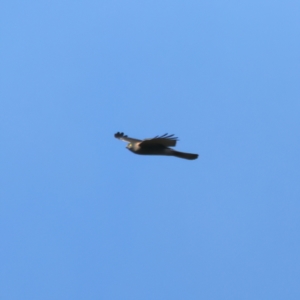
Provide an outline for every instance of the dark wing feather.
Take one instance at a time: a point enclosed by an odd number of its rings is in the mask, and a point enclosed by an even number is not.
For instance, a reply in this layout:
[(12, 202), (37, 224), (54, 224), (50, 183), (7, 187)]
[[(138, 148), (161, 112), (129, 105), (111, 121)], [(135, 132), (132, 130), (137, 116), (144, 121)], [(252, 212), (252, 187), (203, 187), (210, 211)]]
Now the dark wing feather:
[(167, 133), (161, 136), (155, 136), (155, 137), (151, 139), (147, 139), (143, 140), (140, 144), (141, 147), (146, 146), (156, 145), (159, 144), (168, 147), (174, 147), (179, 138), (175, 137), (174, 138), (174, 134), (168, 135)]
[(123, 135), (125, 134), (121, 132), (118, 132), (114, 135), (115, 137), (116, 138), (123, 141), (131, 143), (141, 142), (141, 140), (128, 137), (127, 135)]

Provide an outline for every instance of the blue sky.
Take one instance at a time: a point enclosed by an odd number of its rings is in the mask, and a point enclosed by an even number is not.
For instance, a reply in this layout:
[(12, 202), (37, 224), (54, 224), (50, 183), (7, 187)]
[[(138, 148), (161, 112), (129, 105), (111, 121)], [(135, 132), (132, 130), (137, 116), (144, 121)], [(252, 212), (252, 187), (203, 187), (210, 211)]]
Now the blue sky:
[[(161, 299), (300, 299), (300, 255), (300, 84), (300, 4), (296, 1), (65, 1), (1, 1), (1, 87), (0, 132), (1, 136), (0, 203), (1, 248), (0, 297), (5, 300), (26, 299)], [(135, 138), (147, 138), (166, 133), (175, 133), (180, 139), (176, 149), (201, 155), (194, 162), (172, 157), (135, 156), (125, 148), (126, 144), (112, 137), (116, 131), (122, 131)]]

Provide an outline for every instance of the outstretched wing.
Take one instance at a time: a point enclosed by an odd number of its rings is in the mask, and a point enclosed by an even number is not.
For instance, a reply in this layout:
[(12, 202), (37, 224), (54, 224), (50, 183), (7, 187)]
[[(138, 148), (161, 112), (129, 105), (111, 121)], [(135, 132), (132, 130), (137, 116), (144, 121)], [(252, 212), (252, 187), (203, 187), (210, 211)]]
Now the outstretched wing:
[(145, 146), (149, 146), (157, 144), (163, 145), (167, 147), (173, 147), (175, 146), (177, 141), (178, 141), (178, 138), (173, 135), (174, 134), (168, 135), (167, 133), (161, 136), (157, 136), (151, 139), (147, 139), (143, 140), (140, 144), (141, 147)]
[(141, 142), (141, 140), (128, 137), (127, 135), (123, 135), (125, 134), (121, 132), (118, 132), (114, 135), (115, 137), (116, 138), (126, 142), (132, 143)]

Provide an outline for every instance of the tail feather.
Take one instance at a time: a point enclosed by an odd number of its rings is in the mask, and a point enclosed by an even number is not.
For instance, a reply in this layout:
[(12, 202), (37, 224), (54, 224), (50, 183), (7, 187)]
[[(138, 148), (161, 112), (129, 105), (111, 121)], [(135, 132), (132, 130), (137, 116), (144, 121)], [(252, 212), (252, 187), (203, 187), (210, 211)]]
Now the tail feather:
[(198, 158), (198, 154), (194, 154), (181, 152), (173, 150), (171, 154), (173, 156), (186, 159), (191, 160), (197, 159)]

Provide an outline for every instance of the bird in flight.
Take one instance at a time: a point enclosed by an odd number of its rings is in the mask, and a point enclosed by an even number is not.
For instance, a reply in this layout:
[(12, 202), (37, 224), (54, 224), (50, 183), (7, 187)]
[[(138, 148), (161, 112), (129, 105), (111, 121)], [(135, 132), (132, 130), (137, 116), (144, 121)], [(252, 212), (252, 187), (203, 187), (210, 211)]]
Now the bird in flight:
[(175, 146), (178, 138), (171, 135), (165, 134), (161, 136), (157, 136), (153, 138), (141, 140), (129, 137), (121, 132), (117, 132), (114, 136), (118, 139), (127, 142), (126, 148), (136, 154), (145, 155), (160, 155), (173, 156), (190, 160), (198, 159), (198, 154), (187, 153), (176, 151), (170, 148)]

